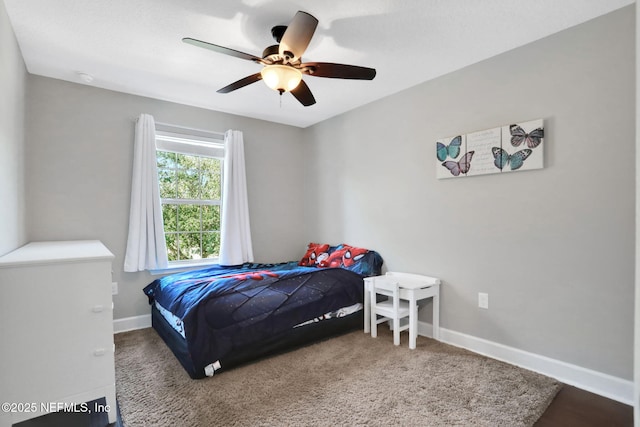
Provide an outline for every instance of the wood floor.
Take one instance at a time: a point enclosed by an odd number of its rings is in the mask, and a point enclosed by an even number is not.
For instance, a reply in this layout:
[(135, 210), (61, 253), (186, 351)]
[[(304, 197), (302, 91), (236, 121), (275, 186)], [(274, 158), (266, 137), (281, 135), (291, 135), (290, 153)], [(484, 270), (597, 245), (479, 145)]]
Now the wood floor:
[(571, 386), (565, 385), (560, 391), (541, 418), (536, 423), (533, 427), (551, 427), (555, 426), (568, 427), (628, 427), (633, 426), (633, 408), (629, 406)]
[[(571, 386), (564, 386), (544, 414), (533, 427), (633, 427), (633, 411), (632, 407), (597, 395)], [(108, 424), (105, 415), (91, 416), (75, 413), (54, 413), (17, 424), (15, 427), (104, 427)], [(124, 427), (119, 419), (114, 427)]]

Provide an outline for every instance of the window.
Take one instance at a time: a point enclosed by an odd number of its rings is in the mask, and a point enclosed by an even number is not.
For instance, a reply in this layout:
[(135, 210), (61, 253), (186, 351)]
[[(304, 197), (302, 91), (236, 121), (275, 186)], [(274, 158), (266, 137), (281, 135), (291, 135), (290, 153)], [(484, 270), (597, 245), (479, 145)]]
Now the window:
[(174, 128), (170, 133), (156, 123), (156, 151), (160, 192), (163, 216), (163, 224), (169, 264), (201, 262), (216, 262), (220, 248), (220, 229), (222, 202), (222, 185), (224, 148), (222, 137), (200, 131), (187, 130), (189, 133), (177, 133)]

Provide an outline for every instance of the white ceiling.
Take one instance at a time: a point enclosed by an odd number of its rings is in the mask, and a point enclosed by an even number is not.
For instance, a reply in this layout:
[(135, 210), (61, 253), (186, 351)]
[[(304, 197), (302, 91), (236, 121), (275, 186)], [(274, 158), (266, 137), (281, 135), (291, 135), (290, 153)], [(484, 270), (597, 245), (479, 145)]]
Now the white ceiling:
[[(634, 0), (332, 0), (320, 1), (279, 0), (3, 0), (29, 73), (85, 84), (78, 73), (93, 75), (93, 86), (302, 127), (306, 127), (349, 110), (631, 4)], [(259, 70), (261, 65), (181, 43), (182, 37), (190, 37), (260, 56), (264, 48), (275, 43), (269, 31), (275, 25), (286, 25), (298, 10), (306, 11), (320, 20), (316, 32), (304, 56), (304, 61), (333, 62), (377, 68), (377, 77), (372, 81), (339, 80), (308, 76), (304, 78), (317, 100), (315, 106), (303, 107), (288, 93), (282, 97), (259, 82), (227, 94), (217, 94), (216, 90)]]

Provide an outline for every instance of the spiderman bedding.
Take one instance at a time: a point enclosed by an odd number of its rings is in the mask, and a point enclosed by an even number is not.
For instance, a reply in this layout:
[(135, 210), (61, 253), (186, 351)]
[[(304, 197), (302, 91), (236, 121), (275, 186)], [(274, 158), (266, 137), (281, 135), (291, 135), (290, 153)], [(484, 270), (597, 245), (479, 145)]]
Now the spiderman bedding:
[(154, 326), (193, 379), (211, 376), (218, 370), (236, 365), (240, 354), (243, 362), (247, 360), (247, 351), (255, 349), (259, 356), (269, 348), (280, 348), (273, 345), (274, 339), (285, 341), (307, 325), (329, 323), (333, 319), (359, 314), (362, 320), (363, 277), (380, 274), (382, 259), (376, 251), (367, 251), (346, 267), (303, 266), (297, 261), (274, 264), (248, 263), (233, 267), (218, 266), (166, 276), (153, 282), (143, 289), (157, 313), (163, 312), (174, 319), (173, 329), (178, 324), (186, 346), (181, 355), (158, 327)]

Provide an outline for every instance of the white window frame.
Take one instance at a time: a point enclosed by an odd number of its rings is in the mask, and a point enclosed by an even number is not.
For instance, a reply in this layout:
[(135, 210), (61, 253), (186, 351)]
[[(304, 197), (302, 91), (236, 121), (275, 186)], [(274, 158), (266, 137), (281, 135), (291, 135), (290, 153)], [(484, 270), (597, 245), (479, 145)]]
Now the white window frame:
[[(196, 129), (156, 123), (156, 150), (218, 159), (221, 163), (221, 196), (220, 200), (182, 199), (161, 199), (161, 204), (191, 204), (220, 206), (222, 215), (222, 197), (224, 173), (224, 134)], [(169, 270), (172, 272), (196, 266), (200, 267), (218, 264), (219, 258), (211, 258), (170, 261), (168, 269), (158, 270), (151, 273), (160, 274)]]

